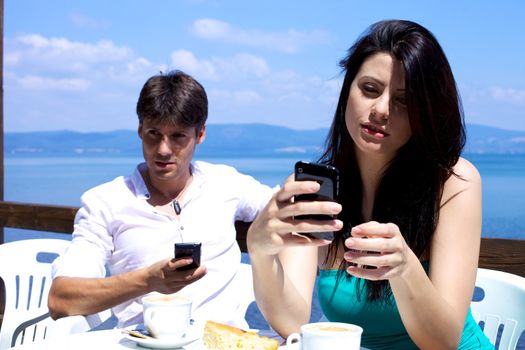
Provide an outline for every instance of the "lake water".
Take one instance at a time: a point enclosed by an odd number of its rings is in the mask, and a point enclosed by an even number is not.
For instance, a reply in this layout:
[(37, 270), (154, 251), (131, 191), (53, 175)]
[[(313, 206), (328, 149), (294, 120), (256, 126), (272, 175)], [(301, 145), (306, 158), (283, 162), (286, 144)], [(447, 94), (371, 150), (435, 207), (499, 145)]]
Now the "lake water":
[[(99, 158), (87, 157), (48, 158), (38, 157), (30, 158), (24, 157), (16, 158), (7, 156), (5, 160), (5, 199), (11, 201), (42, 203), (78, 206), (81, 194), (88, 189), (99, 184), (113, 179), (118, 176), (130, 174), (141, 159), (132, 157), (103, 157)], [(499, 237), (525, 239), (525, 155), (469, 155), (464, 156), (476, 165), (482, 177), (483, 183), (483, 224), (482, 233), (484, 237)], [(232, 165), (242, 172), (253, 176), (260, 181), (271, 186), (279, 185), (293, 170), (294, 163), (299, 158), (253, 158), (231, 157), (229, 158), (207, 158), (202, 160)], [(27, 235), (27, 231), (6, 229), (5, 237), (6, 241), (19, 239)], [(307, 155), (302, 159), (311, 160)]]

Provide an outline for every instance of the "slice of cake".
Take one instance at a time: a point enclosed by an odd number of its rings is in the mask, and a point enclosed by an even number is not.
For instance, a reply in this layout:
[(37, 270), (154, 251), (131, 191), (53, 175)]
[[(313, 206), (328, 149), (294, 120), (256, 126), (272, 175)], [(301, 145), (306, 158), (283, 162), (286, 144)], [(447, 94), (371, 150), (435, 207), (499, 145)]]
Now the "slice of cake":
[(246, 331), (224, 324), (211, 321), (207, 321), (204, 330), (203, 340), (204, 344), (208, 349), (213, 350), (243, 349), (254, 350), (277, 350), (279, 346), (279, 341), (264, 336), (260, 336), (255, 332)]

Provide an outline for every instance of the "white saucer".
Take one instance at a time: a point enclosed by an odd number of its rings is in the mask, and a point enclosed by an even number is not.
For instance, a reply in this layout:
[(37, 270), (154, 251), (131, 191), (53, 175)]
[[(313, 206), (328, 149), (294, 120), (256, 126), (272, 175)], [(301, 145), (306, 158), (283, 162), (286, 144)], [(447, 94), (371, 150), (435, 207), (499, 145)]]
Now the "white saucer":
[[(129, 334), (122, 335), (127, 339), (132, 341), (143, 347), (155, 349), (170, 349), (179, 348), (189, 344), (201, 338), (202, 336), (202, 330), (194, 326), (190, 326), (185, 334), (181, 338), (177, 339), (160, 339), (150, 338), (146, 339), (133, 336)], [(127, 328), (131, 330), (136, 329), (133, 325), (132, 327)]]

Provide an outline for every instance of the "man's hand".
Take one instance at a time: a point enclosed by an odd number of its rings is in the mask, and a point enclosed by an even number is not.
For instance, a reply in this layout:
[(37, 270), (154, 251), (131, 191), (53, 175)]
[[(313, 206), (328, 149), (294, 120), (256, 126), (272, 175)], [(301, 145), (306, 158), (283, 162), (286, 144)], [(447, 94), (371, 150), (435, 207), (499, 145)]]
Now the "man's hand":
[(178, 271), (177, 268), (191, 264), (193, 259), (189, 258), (185, 258), (183, 259), (170, 259), (162, 260), (152, 265), (147, 268), (147, 283), (149, 291), (156, 291), (165, 294), (169, 294), (177, 292), (186, 286), (200, 279), (206, 275), (207, 271), (206, 267), (201, 265), (201, 266), (195, 269), (184, 271)]

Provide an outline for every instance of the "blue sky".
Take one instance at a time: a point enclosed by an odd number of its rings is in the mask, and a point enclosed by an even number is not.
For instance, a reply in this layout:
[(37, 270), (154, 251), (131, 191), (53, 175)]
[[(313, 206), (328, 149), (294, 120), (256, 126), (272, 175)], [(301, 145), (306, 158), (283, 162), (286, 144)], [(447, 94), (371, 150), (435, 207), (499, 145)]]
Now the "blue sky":
[(58, 0), (4, 0), (4, 129), (9, 132), (54, 130), (99, 131), (136, 128), (135, 103), (141, 87), (148, 77), (161, 71), (180, 69), (192, 75), (205, 86), (209, 99), (209, 123), (267, 123), (302, 129), (329, 127), (342, 81), (338, 62), (360, 33), (377, 20), (397, 18), (413, 20), (425, 26), (435, 34), (448, 56), (462, 96), (467, 122), (525, 131), (525, 31), (522, 24), (525, 13), (525, 1), (459, 1), (453, 0), (431, 1), (357, 1), (323, 0), (282, 1), (210, 0), (100, 0), (80, 1)]

